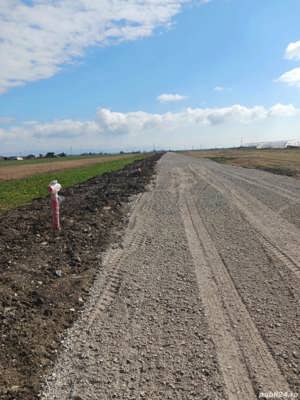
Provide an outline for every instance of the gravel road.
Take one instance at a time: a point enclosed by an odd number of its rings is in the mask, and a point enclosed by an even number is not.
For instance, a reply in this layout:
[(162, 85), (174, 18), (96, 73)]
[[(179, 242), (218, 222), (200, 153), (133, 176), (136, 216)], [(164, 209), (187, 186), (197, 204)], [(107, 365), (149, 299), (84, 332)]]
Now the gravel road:
[(281, 398), (287, 394), (292, 398), (300, 398), (300, 307), (300, 182), (292, 179), (258, 171), (216, 164), (212, 161), (168, 153), (158, 163), (156, 177), (149, 190), (135, 199), (129, 217), (129, 224), (121, 247), (109, 249), (103, 260), (103, 268), (96, 280), (81, 316), (64, 338), (64, 350), (59, 357), (52, 373), (46, 380), (41, 398), (45, 400), (157, 399), (249, 400), (268, 397), (269, 392), (283, 392)]

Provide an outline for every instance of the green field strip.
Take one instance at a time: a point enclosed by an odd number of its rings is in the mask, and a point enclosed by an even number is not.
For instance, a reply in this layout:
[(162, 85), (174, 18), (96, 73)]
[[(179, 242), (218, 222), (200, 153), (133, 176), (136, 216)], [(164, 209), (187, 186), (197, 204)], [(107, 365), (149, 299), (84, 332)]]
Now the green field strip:
[(85, 167), (77, 168), (31, 176), (23, 179), (6, 181), (0, 182), (0, 213), (29, 203), (34, 199), (48, 196), (48, 185), (52, 180), (57, 179), (62, 185), (65, 188), (81, 183), (89, 179), (102, 174), (119, 170), (135, 161), (145, 158), (141, 155), (125, 157), (124, 159), (102, 162), (98, 164), (93, 164)]

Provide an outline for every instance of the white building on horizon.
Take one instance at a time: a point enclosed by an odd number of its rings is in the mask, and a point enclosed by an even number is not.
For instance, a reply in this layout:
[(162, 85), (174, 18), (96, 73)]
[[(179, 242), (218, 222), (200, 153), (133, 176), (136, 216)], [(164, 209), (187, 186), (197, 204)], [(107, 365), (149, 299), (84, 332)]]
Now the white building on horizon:
[(269, 141), (263, 142), (249, 143), (244, 145), (243, 147), (261, 149), (275, 149), (296, 148), (300, 148), (300, 140), (298, 139), (293, 139), (291, 140), (287, 140)]

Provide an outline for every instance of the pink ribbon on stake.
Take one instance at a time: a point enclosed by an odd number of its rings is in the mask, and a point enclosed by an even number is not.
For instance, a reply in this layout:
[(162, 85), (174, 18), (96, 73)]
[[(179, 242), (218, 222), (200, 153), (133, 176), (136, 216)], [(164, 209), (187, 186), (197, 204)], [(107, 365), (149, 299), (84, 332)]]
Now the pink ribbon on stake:
[(55, 230), (59, 230), (61, 229), (60, 222), (60, 203), (58, 193), (61, 189), (62, 187), (58, 182), (56, 179), (49, 184), (48, 189), (51, 195), (51, 199), (52, 219), (52, 228)]

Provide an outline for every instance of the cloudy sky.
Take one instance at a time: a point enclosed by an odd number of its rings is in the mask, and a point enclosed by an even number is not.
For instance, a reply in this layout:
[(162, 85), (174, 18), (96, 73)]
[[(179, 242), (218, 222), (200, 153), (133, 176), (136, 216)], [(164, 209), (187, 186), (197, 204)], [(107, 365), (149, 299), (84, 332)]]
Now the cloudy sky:
[(209, 147), (239, 145), (242, 137), (244, 142), (300, 138), (300, 31), (299, 26), (300, 0), (76, 0), (0, 0), (0, 154), (7, 154), (55, 151), (75, 152), (130, 149)]

